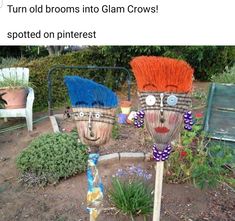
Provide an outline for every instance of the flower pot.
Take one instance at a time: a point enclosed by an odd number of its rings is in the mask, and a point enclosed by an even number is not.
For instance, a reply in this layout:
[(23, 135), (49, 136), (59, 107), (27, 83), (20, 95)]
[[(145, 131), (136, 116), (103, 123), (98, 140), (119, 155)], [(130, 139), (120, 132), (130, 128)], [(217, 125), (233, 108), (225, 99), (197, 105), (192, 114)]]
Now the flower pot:
[(1, 88), (0, 91), (0, 93), (5, 93), (7, 94), (3, 95), (3, 99), (6, 100), (7, 104), (5, 106), (6, 109), (10, 109), (25, 108), (26, 104), (27, 94), (27, 89), (23, 88)]
[(134, 122), (134, 118), (136, 115), (136, 111), (131, 111), (127, 118), (126, 122), (129, 124), (133, 124)]
[(121, 101), (120, 103), (121, 111), (123, 114), (128, 115), (130, 113), (131, 107), (131, 102), (129, 101), (124, 100), (126, 101)]

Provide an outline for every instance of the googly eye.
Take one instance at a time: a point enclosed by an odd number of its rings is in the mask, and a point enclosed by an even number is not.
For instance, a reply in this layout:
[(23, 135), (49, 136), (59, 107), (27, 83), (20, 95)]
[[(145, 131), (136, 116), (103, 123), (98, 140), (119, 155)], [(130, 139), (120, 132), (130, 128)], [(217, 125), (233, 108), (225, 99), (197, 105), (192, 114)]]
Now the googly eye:
[(84, 117), (85, 113), (84, 115), (84, 112), (80, 112), (79, 115), (79, 117)]
[(146, 100), (145, 100), (147, 105), (149, 106), (153, 106), (156, 102), (156, 98), (152, 95), (148, 95), (146, 98)]
[(170, 95), (167, 99), (167, 104), (171, 106), (175, 106), (177, 104), (178, 100), (178, 98), (174, 95)]
[(95, 116), (95, 118), (98, 118), (96, 119), (100, 118), (100, 113), (96, 113)]

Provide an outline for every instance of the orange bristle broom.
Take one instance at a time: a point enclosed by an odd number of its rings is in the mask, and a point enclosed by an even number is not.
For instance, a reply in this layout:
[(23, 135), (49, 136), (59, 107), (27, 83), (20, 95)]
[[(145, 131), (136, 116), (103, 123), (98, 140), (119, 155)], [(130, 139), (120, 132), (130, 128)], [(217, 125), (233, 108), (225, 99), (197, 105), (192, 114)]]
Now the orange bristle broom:
[(192, 85), (193, 69), (185, 61), (173, 59), (172, 58), (149, 56), (142, 56), (138, 57), (135, 57), (130, 63), (137, 82), (137, 85), (139, 92), (153, 91), (156, 92), (166, 92), (187, 93), (192, 90)]
[[(136, 79), (137, 85), (139, 92), (155, 92), (165, 94), (163, 93), (178, 94), (188, 94), (192, 89), (193, 69), (185, 61), (168, 58), (164, 57), (144, 56), (139, 57), (135, 57), (130, 63), (134, 74)], [(160, 219), (161, 198), (162, 192), (162, 183), (163, 177), (164, 161), (157, 161), (155, 169), (156, 169), (155, 184), (154, 202), (153, 217), (153, 221), (159, 221)], [(165, 136), (166, 142), (163, 139), (163, 135), (158, 135), (157, 137), (160, 144), (162, 147), (168, 141), (173, 139), (175, 137), (170, 134), (169, 136)], [(156, 133), (153, 129), (152, 134), (150, 129), (154, 128), (156, 121), (152, 121), (148, 120), (147, 128), (152, 137), (156, 140), (154, 137)], [(180, 128), (180, 124), (173, 124), (168, 126), (174, 129), (175, 134), (179, 133)], [(169, 118), (170, 114), (174, 111), (174, 106), (171, 111), (167, 111), (163, 114)], [(154, 111), (156, 113), (156, 109), (149, 109), (148, 114), (154, 115)], [(180, 122), (181, 118), (180, 113), (176, 114)], [(157, 110), (160, 114), (160, 109)], [(163, 106), (161, 110), (163, 112)]]

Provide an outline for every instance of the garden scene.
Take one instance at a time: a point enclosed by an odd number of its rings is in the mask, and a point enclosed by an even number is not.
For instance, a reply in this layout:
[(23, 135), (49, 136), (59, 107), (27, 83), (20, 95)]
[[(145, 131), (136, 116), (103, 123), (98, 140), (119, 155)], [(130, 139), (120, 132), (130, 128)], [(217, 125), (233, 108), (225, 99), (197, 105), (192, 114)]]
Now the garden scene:
[[(0, 53), (0, 221), (44, 220), (49, 221), (90, 221), (94, 220), (123, 221), (159, 220), (168, 221), (235, 220), (235, 60), (235, 47), (221, 46), (121, 46), (60, 47), (56, 46), (40, 47), (32, 46), (8, 47), (0, 46)], [(22, 96), (23, 104), (17, 104), (15, 98)], [(7, 97), (10, 93), (8, 89), (14, 93), (12, 100)], [(18, 89), (24, 92), (21, 96)]]

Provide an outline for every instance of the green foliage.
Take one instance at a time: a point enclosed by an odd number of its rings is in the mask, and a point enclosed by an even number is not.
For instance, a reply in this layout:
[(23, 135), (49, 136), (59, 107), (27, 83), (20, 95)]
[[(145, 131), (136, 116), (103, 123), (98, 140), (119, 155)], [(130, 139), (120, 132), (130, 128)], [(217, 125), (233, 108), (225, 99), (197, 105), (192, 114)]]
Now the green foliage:
[(20, 80), (15, 77), (16, 78), (11, 78), (3, 77), (3, 79), (4, 80), (0, 81), (0, 88), (28, 88), (26, 87), (31, 86), (31, 83)]
[(112, 139), (118, 139), (118, 138), (120, 134), (120, 125), (117, 123), (115, 123), (112, 128)]
[(42, 46), (24, 46), (26, 47), (22, 47), (22, 56), (28, 58), (32, 58), (30, 59), (35, 58), (44, 57), (48, 55), (48, 51), (47, 51), (46, 47)]
[(207, 98), (207, 93), (203, 91), (199, 90), (201, 91), (195, 91), (192, 93), (192, 97), (195, 99), (199, 100), (200, 102), (200, 103), (204, 104)]
[(0, 68), (6, 68), (11, 67), (18, 63), (19, 61), (20, 60), (12, 57), (7, 57), (9, 58), (0, 58)]
[(165, 165), (166, 171), (165, 182), (176, 183), (193, 182), (196, 187), (203, 188), (211, 188), (215, 187), (220, 183), (226, 183), (231, 186), (235, 186), (234, 185), (235, 180), (231, 176), (232, 171), (230, 167), (234, 167), (235, 161), (235, 151), (231, 148), (221, 145), (213, 145), (206, 148), (207, 144), (206, 143), (205, 134), (201, 130), (201, 119), (199, 119), (198, 123), (194, 126), (192, 131), (186, 131), (182, 132), (182, 143), (171, 155), (169, 159)]
[[(45, 57), (38, 59), (32, 60), (22, 59), (16, 66), (27, 67), (30, 69), (30, 80), (35, 86), (35, 96), (34, 107), (38, 110), (47, 107), (48, 89), (48, 72), (52, 67), (56, 65), (77, 66), (82, 66), (106, 65), (105, 61), (102, 56), (99, 52), (98, 48), (94, 47), (81, 51), (58, 56), (51, 56)], [(89, 70), (65, 69), (61, 68), (52, 73), (51, 77), (52, 81), (52, 102), (54, 107), (63, 104), (67, 106), (67, 102), (69, 101), (66, 86), (65, 88), (63, 77), (66, 75), (77, 75), (91, 79), (97, 82), (102, 83), (106, 85), (108, 84), (109, 75), (114, 73), (107, 73), (103, 70), (95, 71)], [(118, 73), (115, 74), (118, 75)]]
[(126, 180), (121, 180), (118, 178), (114, 178), (112, 181), (112, 186), (110, 192), (110, 199), (112, 204), (123, 213), (130, 216), (134, 221), (133, 215), (134, 216), (141, 214), (144, 215), (148, 215), (152, 212), (153, 206), (153, 197), (152, 190), (144, 181), (140, 180), (134, 180), (130, 181)]
[(235, 47), (231, 46), (127, 46), (129, 47), (121, 46), (106, 46), (102, 48), (102, 52), (105, 57), (110, 65), (119, 66), (123, 66), (129, 68), (128, 65), (132, 57), (142, 55), (166, 56), (169, 57), (186, 60), (195, 70), (195, 78), (202, 80), (209, 80), (214, 73), (218, 73), (223, 71), (226, 66), (231, 66), (235, 59)]
[(225, 70), (222, 74), (218, 74), (212, 75), (211, 80), (211, 81), (215, 82), (224, 83), (231, 83), (235, 84), (235, 62), (234, 65), (230, 68), (226, 67)]
[[(80, 143), (77, 142), (77, 137), (74, 133), (72, 134), (52, 133), (54, 134), (46, 134), (39, 137), (31, 142), (27, 148), (23, 150), (21, 154), (17, 157), (17, 161), (16, 161), (18, 169), (22, 172), (23, 176), (27, 173), (31, 173), (33, 175), (30, 177), (42, 177), (43, 180), (50, 183), (57, 182), (61, 178), (66, 178), (75, 174), (83, 172), (86, 168), (88, 156), (86, 152), (86, 147)], [(34, 178), (30, 179), (30, 183)]]
[(228, 147), (219, 145), (215, 145), (210, 147), (207, 151), (207, 155), (202, 165), (197, 165), (194, 169), (192, 175), (193, 180), (195, 185), (202, 189), (202, 188), (209, 187), (215, 187), (221, 182), (226, 182), (235, 187), (234, 184), (235, 181), (232, 177), (230, 180), (229, 176), (231, 173), (230, 167), (226, 167), (229, 165), (232, 166), (235, 162), (234, 155), (235, 157), (235, 151), (232, 149)]
[(175, 183), (181, 183), (188, 182), (192, 180), (192, 174), (195, 166), (204, 162), (206, 155), (205, 149), (204, 146), (204, 136), (201, 131), (202, 130), (202, 126), (197, 124), (195, 126), (194, 124), (192, 131), (183, 131), (181, 135), (182, 142), (171, 155), (165, 165), (166, 169), (166, 173), (165, 180), (166, 182)]
[(0, 109), (3, 109), (7, 103), (6, 100), (3, 99), (3, 95), (7, 93), (1, 93), (0, 96)]
[[(166, 56), (183, 59), (190, 63), (195, 70), (195, 77), (198, 79), (206, 80), (210, 79), (213, 74), (222, 72), (226, 66), (230, 66), (233, 64), (235, 55), (235, 47), (203, 46), (105, 46), (99, 47), (93, 46), (77, 52), (68, 53), (58, 56), (49, 56), (36, 59), (21, 59), (18, 63), (13, 65), (14, 66), (28, 67), (30, 70), (30, 80), (35, 86), (35, 97), (34, 106), (37, 110), (44, 109), (47, 105), (48, 89), (48, 83), (47, 74), (51, 67), (55, 65), (80, 66), (110, 66), (114, 67), (121, 66), (130, 69), (129, 63), (134, 56), (147, 55)], [(67, 91), (63, 82), (63, 77), (66, 75), (79, 75), (93, 80), (103, 84), (113, 89), (114, 90), (123, 86), (127, 78), (126, 73), (121, 71), (99, 70), (86, 70), (64, 69), (62, 68), (52, 73), (52, 97), (53, 106), (67, 105), (68, 101)]]
[[(49, 55), (48, 54), (46, 47), (42, 46), (1, 46), (0, 49), (0, 64), (1, 62), (1, 58), (5, 59), (6, 57), (15, 58), (13, 59), (25, 57), (28, 58), (35, 58)], [(6, 66), (4, 67), (8, 67), (10, 66)]]

